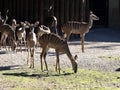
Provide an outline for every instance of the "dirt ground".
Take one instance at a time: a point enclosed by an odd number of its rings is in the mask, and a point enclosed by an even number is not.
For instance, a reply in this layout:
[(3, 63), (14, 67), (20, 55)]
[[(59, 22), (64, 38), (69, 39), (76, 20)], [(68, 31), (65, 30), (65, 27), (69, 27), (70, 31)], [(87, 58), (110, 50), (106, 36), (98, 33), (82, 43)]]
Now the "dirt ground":
[[(73, 56), (74, 55), (78, 54), (78, 64), (79, 68), (85, 68), (95, 70), (109, 71), (113, 72), (116, 71), (120, 71), (120, 35), (119, 30), (107, 29), (92, 29), (87, 35), (86, 33), (85, 42), (85, 53), (82, 53), (81, 48), (81, 44), (79, 40), (79, 38), (75, 39), (72, 39), (68, 42), (70, 50)], [(27, 53), (26, 51), (18, 52), (14, 52), (2, 50), (0, 50), (0, 69), (4, 69), (13, 68), (17, 66), (26, 65), (27, 59)], [(55, 58), (55, 53), (54, 49), (50, 49), (47, 56), (47, 62), (50, 64), (55, 65), (56, 57)], [(70, 62), (68, 58), (65, 54), (61, 54), (60, 57), (61, 68), (63, 67), (61, 66), (66, 66), (71, 67), (71, 66)], [(40, 56), (41, 48), (39, 47), (37, 47), (35, 51), (35, 64), (36, 64), (40, 65)]]

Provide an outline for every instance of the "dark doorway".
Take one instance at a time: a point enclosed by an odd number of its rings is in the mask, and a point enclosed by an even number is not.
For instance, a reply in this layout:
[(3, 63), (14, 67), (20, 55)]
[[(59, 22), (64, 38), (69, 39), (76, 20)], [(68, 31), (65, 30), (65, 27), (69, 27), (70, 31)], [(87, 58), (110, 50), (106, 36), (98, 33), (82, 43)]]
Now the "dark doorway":
[(94, 22), (96, 26), (98, 26), (107, 27), (108, 25), (108, 12), (109, 4), (109, 0), (91, 0), (89, 1), (90, 5), (90, 10), (94, 11), (92, 12), (95, 13), (100, 19), (101, 20), (97, 21)]

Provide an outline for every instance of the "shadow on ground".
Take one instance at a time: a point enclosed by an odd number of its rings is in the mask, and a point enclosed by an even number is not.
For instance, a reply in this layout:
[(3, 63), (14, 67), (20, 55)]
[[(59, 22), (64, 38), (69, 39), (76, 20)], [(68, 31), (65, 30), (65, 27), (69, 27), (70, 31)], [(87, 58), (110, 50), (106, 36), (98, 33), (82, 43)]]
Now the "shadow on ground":
[(120, 68), (119, 68), (115, 70), (118, 72), (120, 72)]
[(5, 51), (0, 51), (0, 55), (8, 53)]
[(66, 76), (74, 74), (75, 73), (70, 73), (56, 74), (52, 74), (47, 72), (43, 72), (39, 74), (37, 73), (31, 74), (28, 72), (23, 72), (17, 73), (19, 72), (15, 73), (3, 73), (3, 75), (8, 76), (15, 76), (28, 77), (34, 77), (39, 78), (53, 76)]
[(11, 66), (6, 66), (0, 67), (0, 71), (8, 70), (12, 70), (19, 69), (19, 65), (15, 65)]
[[(120, 42), (120, 29), (105, 28), (92, 28), (94, 29), (89, 29), (91, 30), (87, 33), (86, 33), (85, 37), (85, 41), (101, 42)], [(70, 38), (71, 36), (70, 41), (77, 41), (75, 40), (80, 41), (80, 36), (79, 35), (75, 36), (77, 35), (71, 35)]]

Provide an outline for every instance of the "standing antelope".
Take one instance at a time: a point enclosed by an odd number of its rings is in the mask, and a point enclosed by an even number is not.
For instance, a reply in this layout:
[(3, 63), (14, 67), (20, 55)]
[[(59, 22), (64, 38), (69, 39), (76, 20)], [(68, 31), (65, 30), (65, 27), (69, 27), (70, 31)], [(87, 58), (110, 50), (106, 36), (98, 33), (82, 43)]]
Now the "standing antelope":
[(58, 34), (57, 25), (58, 21), (57, 23), (57, 18), (55, 17), (53, 11), (54, 13), (54, 8), (53, 10), (54, 6), (54, 1), (50, 2), (51, 4), (47, 10), (47, 14), (46, 16), (45, 14), (46, 18), (45, 22), (46, 20), (45, 25), (50, 28), (51, 32), (51, 33)]
[(28, 52), (28, 56), (27, 63), (28, 65), (29, 57), (29, 52), (30, 54), (30, 68), (34, 68), (34, 61), (35, 47), (37, 41), (36, 36), (36, 34), (34, 32), (34, 28), (32, 27), (29, 29), (31, 30), (28, 35), (27, 38), (27, 42)]
[(0, 12), (0, 27), (1, 36), (1, 40), (0, 49), (2, 44), (3, 45), (6, 47), (6, 40), (8, 37), (9, 43), (10, 45), (12, 50), (15, 50), (16, 46), (16, 41), (15, 32), (11, 26), (7, 24), (6, 23), (7, 19), (8, 21), (8, 16), (7, 15), (9, 11), (8, 9), (6, 12), (6, 18), (4, 19), (1, 18), (2, 17)]
[(1, 15), (1, 11), (0, 14), (0, 26), (7, 23), (6, 22), (8, 19), (8, 15), (7, 17), (9, 10), (7, 10), (6, 13), (5, 17), (6, 16), (4, 19)]
[(62, 26), (62, 32), (66, 33), (65, 34), (65, 38), (68, 40), (71, 33), (76, 34), (80, 34), (82, 47), (82, 52), (84, 52), (84, 40), (85, 34), (89, 32), (89, 28), (90, 30), (93, 24), (93, 20), (99, 20), (99, 16), (98, 18), (97, 16), (92, 13), (94, 12), (90, 12), (89, 21), (90, 22), (84, 22), (70, 21), (66, 23), (66, 24)]
[(9, 42), (12, 50), (15, 50), (16, 46), (16, 41), (15, 32), (11, 26), (7, 24), (4, 25), (3, 24), (0, 28), (1, 36), (1, 43), (0, 48), (1, 46), (1, 45), (5, 45), (6, 47), (6, 39), (9, 38), (7, 39), (11, 42)]
[(74, 57), (72, 56), (70, 51), (66, 40), (59, 37), (59, 36), (52, 33), (48, 33), (50, 34), (44, 34), (39, 38), (39, 42), (41, 46), (42, 50), (40, 57), (41, 63), (41, 70), (43, 71), (42, 57), (44, 57), (45, 67), (46, 65), (46, 70), (48, 70), (48, 68), (46, 60), (46, 56), (49, 48), (54, 48), (56, 52), (56, 60), (57, 58), (56, 65), (56, 71), (59, 70), (59, 75), (60, 73), (60, 68), (59, 53), (61, 52), (65, 53), (67, 55), (71, 62), (73, 70), (74, 70), (74, 73), (78, 72), (77, 71), (77, 65), (76, 58), (77, 60), (77, 55)]
[(18, 43), (18, 47), (20, 44), (20, 49), (22, 53), (22, 45), (23, 41), (26, 48), (26, 33), (25, 29), (26, 25), (24, 22), (21, 22), (21, 26), (23, 26), (17, 30)]
[(51, 31), (51, 33), (58, 34), (57, 27), (57, 18), (54, 16), (48, 16), (46, 22), (47, 20), (47, 27), (49, 27)]
[(13, 19), (12, 22), (11, 27), (12, 25), (12, 27), (16, 32), (16, 28), (20, 25), (19, 24), (18, 25), (16, 19)]

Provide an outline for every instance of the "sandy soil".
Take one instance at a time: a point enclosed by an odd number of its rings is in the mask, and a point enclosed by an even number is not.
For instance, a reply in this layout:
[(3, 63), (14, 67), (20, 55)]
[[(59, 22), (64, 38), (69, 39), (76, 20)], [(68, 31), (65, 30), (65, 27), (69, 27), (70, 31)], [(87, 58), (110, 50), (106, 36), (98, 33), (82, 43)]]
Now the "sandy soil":
[[(110, 71), (115, 71), (120, 68), (120, 43), (114, 42), (90, 42), (86, 41), (85, 44), (85, 53), (82, 53), (81, 48), (81, 46), (79, 41), (70, 41), (69, 43), (69, 47), (72, 54), (73, 55), (78, 55), (78, 62), (79, 68), (95, 69), (99, 70)], [(3, 66), (4, 68), (4, 69), (8, 67), (23, 65), (26, 65), (27, 57), (27, 51), (19, 52), (15, 53), (15, 52), (1, 50), (0, 53), (0, 68), (1, 70)], [(56, 57), (55, 58), (55, 53), (54, 49), (50, 49), (47, 56), (47, 62), (50, 64), (55, 65)], [(61, 54), (60, 57), (60, 61), (61, 65), (63, 65), (71, 67), (71, 66), (70, 62), (68, 58), (65, 54)], [(35, 51), (35, 64), (40, 64), (39, 60), (40, 60), (41, 47), (37, 47)]]
[[(85, 47), (85, 53), (82, 53), (81, 48), (80, 42), (79, 39), (70, 40), (68, 43), (69, 45), (70, 50), (73, 56), (74, 55), (78, 54), (78, 64), (79, 68), (95, 69), (105, 71), (113, 71), (113, 72), (117, 70), (120, 71), (120, 46), (119, 39), (120, 35), (119, 35), (118, 31), (110, 30), (109, 32), (108, 29), (96, 29), (98, 30), (93, 30), (89, 32), (86, 36)], [(6, 51), (2, 49), (1, 51), (0, 49), (0, 69), (4, 69), (9, 68), (16, 66), (22, 65), (26, 65), (27, 57), (27, 51), (20, 52), (14, 53), (16, 52)], [(50, 49), (47, 56), (47, 62), (50, 64), (55, 65), (56, 57), (55, 58), (55, 53), (54, 49)], [(71, 67), (71, 66), (70, 62), (68, 58), (65, 54), (61, 54), (60, 57), (60, 61), (61, 65)], [(35, 51), (35, 64), (40, 64), (40, 56), (41, 48), (39, 47), (37, 47)], [(62, 66), (61, 67), (62, 69)]]

